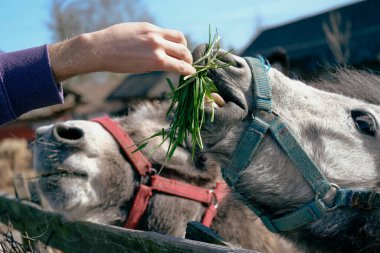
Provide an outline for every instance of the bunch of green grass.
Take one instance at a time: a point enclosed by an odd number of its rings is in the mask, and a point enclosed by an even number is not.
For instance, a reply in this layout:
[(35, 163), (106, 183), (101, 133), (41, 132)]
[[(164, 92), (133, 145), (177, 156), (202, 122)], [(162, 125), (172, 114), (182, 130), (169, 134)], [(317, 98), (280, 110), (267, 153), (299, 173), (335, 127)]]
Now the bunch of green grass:
[(221, 64), (217, 62), (218, 51), (220, 50), (220, 38), (217, 33), (212, 37), (209, 31), (209, 39), (205, 53), (200, 59), (193, 63), (196, 73), (188, 76), (181, 76), (176, 88), (171, 80), (166, 78), (171, 90), (168, 97), (172, 100), (166, 115), (168, 117), (172, 112), (174, 116), (169, 129), (163, 129), (143, 141), (143, 143), (136, 149), (139, 150), (145, 147), (149, 139), (159, 136), (163, 136), (163, 140), (159, 145), (169, 139), (169, 146), (166, 154), (167, 160), (172, 157), (177, 146), (185, 142), (189, 136), (191, 136), (192, 150), (192, 159), (197, 146), (203, 150), (203, 144), (200, 132), (205, 119), (205, 100), (210, 103), (212, 108), (210, 121), (213, 122), (214, 118), (214, 109), (213, 105), (214, 99), (211, 94), (218, 92), (216, 87), (212, 80), (207, 76), (208, 71), (212, 69), (223, 68), (229, 66), (229, 64)]

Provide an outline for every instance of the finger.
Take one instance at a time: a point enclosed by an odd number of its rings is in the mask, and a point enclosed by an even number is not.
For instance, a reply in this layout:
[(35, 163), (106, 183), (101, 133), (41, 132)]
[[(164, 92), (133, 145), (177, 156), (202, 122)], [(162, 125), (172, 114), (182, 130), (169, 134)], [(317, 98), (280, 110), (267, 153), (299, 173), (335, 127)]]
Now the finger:
[(161, 31), (163, 38), (170, 41), (182, 44), (186, 46), (187, 46), (187, 42), (185, 37), (182, 32), (176, 30), (168, 29), (162, 29)]
[(163, 45), (165, 52), (169, 55), (180, 60), (184, 60), (186, 62), (190, 64), (192, 64), (193, 60), (192, 55), (188, 48), (182, 44), (175, 43), (170, 41), (165, 41)]
[(163, 62), (163, 69), (170, 72), (175, 72), (182, 75), (190, 75), (196, 72), (195, 68), (190, 64), (182, 60), (166, 55), (166, 56)]

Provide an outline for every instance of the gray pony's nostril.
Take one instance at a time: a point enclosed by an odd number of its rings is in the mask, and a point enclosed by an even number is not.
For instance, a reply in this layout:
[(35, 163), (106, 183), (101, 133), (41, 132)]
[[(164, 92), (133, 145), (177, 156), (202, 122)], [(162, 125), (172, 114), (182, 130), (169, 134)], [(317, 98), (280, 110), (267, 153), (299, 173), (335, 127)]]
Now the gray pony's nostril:
[(84, 137), (84, 133), (83, 130), (77, 127), (68, 126), (63, 124), (56, 124), (53, 128), (53, 134), (56, 139), (63, 142), (67, 142), (74, 143), (80, 140)]

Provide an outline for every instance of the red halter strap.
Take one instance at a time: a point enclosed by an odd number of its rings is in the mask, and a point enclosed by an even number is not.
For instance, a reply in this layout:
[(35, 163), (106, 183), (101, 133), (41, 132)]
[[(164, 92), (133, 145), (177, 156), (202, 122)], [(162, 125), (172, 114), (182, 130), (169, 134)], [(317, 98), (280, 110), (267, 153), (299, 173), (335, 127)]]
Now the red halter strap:
[[(148, 202), (154, 191), (182, 197), (202, 203), (208, 206), (202, 222), (205, 226), (209, 227), (216, 214), (218, 206), (225, 196), (228, 190), (227, 184), (219, 181), (214, 189), (206, 189), (172, 179), (165, 178), (157, 175), (154, 175), (150, 177), (150, 186), (141, 183), (140, 185), (127, 220), (123, 226), (130, 229), (135, 229), (139, 222), (147, 207)], [(149, 176), (153, 170), (150, 163), (140, 151), (132, 152), (135, 150), (130, 148), (135, 145), (128, 135), (117, 123), (113, 121), (107, 116), (103, 117), (90, 120), (100, 124), (113, 136), (138, 172), (143, 177)]]
[(135, 148), (134, 148), (134, 143), (127, 133), (115, 122), (111, 120), (107, 115), (103, 117), (95, 118), (91, 119), (91, 121), (97, 122), (105, 128), (114, 138), (122, 149), (125, 154), (141, 176), (146, 176), (150, 172), (152, 168), (151, 164), (140, 151), (134, 152)]

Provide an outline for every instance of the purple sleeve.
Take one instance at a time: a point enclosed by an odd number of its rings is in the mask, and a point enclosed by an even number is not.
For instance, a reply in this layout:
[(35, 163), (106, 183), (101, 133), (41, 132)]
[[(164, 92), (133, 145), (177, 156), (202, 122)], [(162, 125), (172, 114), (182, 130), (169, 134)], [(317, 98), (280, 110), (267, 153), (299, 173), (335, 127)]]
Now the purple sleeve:
[(50, 65), (47, 50), (47, 45), (9, 53), (0, 53), (0, 125), (17, 118), (22, 114), (31, 110), (60, 103), (63, 103), (63, 93), (61, 84), (55, 82)]

